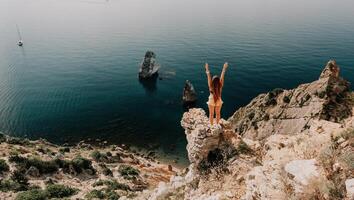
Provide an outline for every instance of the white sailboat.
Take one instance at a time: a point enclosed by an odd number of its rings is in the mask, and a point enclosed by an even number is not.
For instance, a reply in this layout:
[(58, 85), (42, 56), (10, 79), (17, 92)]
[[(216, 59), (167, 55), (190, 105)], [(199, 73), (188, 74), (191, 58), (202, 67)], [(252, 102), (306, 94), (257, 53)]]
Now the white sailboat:
[(17, 23), (16, 25), (17, 30), (19, 37), (18, 46), (21, 46), (19, 47), (23, 46), (23, 42), (19, 29)]

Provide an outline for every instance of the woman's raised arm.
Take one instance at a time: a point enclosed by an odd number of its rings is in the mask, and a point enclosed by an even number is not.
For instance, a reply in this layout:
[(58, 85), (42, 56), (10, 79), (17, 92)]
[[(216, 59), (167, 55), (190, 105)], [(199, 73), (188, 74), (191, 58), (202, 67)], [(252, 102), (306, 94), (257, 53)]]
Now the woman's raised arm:
[(228, 68), (228, 64), (226, 61), (223, 66), (223, 68), (221, 73), (220, 80), (223, 87), (224, 84), (224, 80), (226, 69)]
[(209, 91), (211, 91), (212, 90), (211, 83), (212, 80), (211, 79), (210, 71), (209, 70), (209, 66), (207, 62), (205, 65), (205, 68), (207, 76)]

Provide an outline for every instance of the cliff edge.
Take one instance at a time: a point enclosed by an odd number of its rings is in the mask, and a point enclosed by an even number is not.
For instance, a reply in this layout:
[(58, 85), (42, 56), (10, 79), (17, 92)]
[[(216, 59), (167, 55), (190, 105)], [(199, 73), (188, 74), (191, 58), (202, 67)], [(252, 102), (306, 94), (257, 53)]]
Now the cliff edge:
[(247, 105), (239, 109), (227, 120), (222, 120), (219, 126), (210, 126), (205, 112), (201, 109), (191, 109), (182, 116), (181, 124), (184, 129), (188, 143), (187, 148), (190, 165), (182, 175), (172, 177), (169, 183), (160, 183), (157, 189), (149, 195), (146, 199), (186, 199), (201, 200), (242, 199), (246, 200), (265, 199), (354, 199), (354, 116), (354, 96), (350, 89), (350, 83), (339, 76), (340, 70), (335, 61), (329, 61), (320, 75), (319, 79), (311, 83), (303, 84), (292, 90), (276, 89), (266, 94), (261, 94), (255, 98)]

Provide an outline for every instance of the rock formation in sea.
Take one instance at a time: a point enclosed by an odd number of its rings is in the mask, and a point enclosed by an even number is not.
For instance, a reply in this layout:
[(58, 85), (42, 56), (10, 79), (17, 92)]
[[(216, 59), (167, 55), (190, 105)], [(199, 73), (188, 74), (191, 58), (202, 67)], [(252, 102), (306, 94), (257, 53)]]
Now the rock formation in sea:
[(333, 200), (345, 199), (350, 200), (354, 198), (354, 116), (354, 94), (350, 90), (349, 83), (339, 76), (339, 68), (334, 61), (329, 61), (319, 78), (311, 83), (303, 84), (294, 89), (277, 89), (265, 94), (261, 94), (255, 98), (247, 105), (239, 109), (227, 120), (221, 120), (220, 125), (210, 126), (205, 111), (201, 109), (191, 109), (183, 115), (181, 124), (184, 129), (188, 143), (187, 148), (190, 165), (183, 174), (171, 177), (170, 182), (160, 184), (146, 199), (160, 200), (165, 199), (221, 200), (228, 199), (258, 200), (317, 199)]
[(151, 78), (155, 76), (157, 76), (158, 71), (160, 67), (160, 66), (156, 60), (156, 55), (155, 53), (151, 51), (147, 51), (145, 54), (145, 56), (141, 64), (140, 65), (139, 74), (138, 74), (140, 79), (146, 79)]
[(189, 80), (186, 80), (185, 85), (183, 89), (183, 94), (182, 98), (183, 102), (185, 105), (188, 104), (192, 104), (196, 102), (197, 100), (197, 94), (195, 90), (193, 85), (192, 84)]

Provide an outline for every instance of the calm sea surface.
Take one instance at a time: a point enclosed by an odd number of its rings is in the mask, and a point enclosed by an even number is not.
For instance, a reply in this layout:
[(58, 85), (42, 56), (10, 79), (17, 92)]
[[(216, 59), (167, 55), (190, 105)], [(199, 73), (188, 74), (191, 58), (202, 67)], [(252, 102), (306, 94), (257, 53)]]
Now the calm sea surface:
[[(230, 65), (223, 94), (224, 106), (222, 112), (224, 118), (229, 117), (237, 108), (246, 104), (259, 93), (268, 91), (276, 87), (291, 88), (299, 84), (317, 79), (322, 68), (329, 59), (334, 58), (341, 67), (342, 76), (354, 83), (354, 0), (223, 0), (89, 0), (0, 0), (0, 131), (13, 135), (34, 138), (42, 137), (56, 143), (77, 141), (87, 138), (97, 138), (116, 143), (127, 143), (145, 147), (149, 145), (160, 145), (161, 149), (167, 153), (178, 156), (185, 156), (185, 135), (179, 123), (184, 110), (181, 105), (181, 95), (185, 80), (190, 80), (198, 91), (199, 99), (197, 106), (205, 109), (208, 93), (203, 64), (207, 61), (211, 66), (212, 73), (219, 73), (224, 62), (228, 61)], [(137, 78), (138, 65), (141, 61), (146, 50), (153, 50), (157, 55), (157, 59), (162, 67), (160, 73), (161, 80), (157, 80), (155, 84), (141, 84)], [(16, 24), (18, 24), (24, 43), (23, 49), (16, 45), (18, 38)]]

